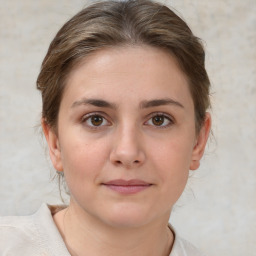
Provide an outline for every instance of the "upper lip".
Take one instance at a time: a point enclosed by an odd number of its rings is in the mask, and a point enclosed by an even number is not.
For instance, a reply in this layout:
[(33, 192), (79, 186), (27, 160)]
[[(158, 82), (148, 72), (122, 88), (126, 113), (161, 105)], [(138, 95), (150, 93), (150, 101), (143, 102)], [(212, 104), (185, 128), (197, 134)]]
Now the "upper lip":
[(151, 183), (146, 182), (142, 180), (136, 179), (125, 180), (121, 179), (117, 179), (115, 180), (111, 180), (107, 182), (102, 183), (105, 185), (123, 186), (144, 186), (151, 185)]

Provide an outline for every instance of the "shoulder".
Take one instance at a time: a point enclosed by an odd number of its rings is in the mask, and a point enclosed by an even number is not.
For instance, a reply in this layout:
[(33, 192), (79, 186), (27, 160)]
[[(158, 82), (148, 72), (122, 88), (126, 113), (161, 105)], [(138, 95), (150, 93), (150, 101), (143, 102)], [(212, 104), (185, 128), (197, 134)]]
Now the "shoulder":
[(42, 253), (40, 254), (40, 246), (38, 243), (40, 240), (40, 235), (37, 229), (37, 213), (29, 216), (10, 216), (0, 217), (0, 255), (19, 255), (32, 255), (33, 252), (35, 256), (36, 255), (43, 255)]
[[(65, 247), (60, 235), (53, 221), (51, 213), (49, 209), (45, 203), (40, 208), (35, 214), (28, 216), (10, 216), (0, 217), (0, 255), (16, 256), (17, 255), (36, 256), (57, 255), (53, 251), (57, 252), (60, 247), (65, 251)], [(54, 240), (56, 244), (53, 243)]]
[(170, 255), (168, 256), (206, 256), (199, 251), (196, 247), (186, 240), (180, 237), (172, 226), (170, 226), (175, 235), (175, 238), (172, 250)]

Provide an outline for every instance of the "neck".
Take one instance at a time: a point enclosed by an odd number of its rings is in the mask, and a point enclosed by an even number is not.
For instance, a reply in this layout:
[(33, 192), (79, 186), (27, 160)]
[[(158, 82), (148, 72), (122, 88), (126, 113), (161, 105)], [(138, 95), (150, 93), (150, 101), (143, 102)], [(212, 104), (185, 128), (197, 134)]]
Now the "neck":
[(124, 256), (128, 255), (139, 256), (143, 255), (168, 256), (170, 253), (174, 238), (173, 234), (168, 226), (168, 216), (164, 218), (164, 220), (153, 222), (144, 226), (129, 228), (121, 228), (115, 227), (102, 223), (90, 216), (78, 213), (76, 208), (71, 205), (69, 207), (55, 215), (54, 219), (66, 244), (67, 248), (72, 256), (83, 256), (87, 255), (96, 256), (100, 255), (113, 256)]

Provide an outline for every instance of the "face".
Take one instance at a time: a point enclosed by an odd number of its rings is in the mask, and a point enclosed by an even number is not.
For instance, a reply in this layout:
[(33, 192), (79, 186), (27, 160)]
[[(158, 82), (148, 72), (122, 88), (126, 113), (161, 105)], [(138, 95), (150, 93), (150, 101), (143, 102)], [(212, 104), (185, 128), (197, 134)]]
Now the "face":
[(49, 146), (51, 158), (55, 168), (60, 171), (64, 171), (66, 181), (71, 194), (71, 206), (75, 207), (88, 216), (108, 225), (136, 227), (142, 225), (168, 219), (172, 207), (181, 194), (187, 181), (189, 169), (196, 169), (202, 156), (210, 126), (210, 119), (208, 115), (199, 135), (195, 132), (195, 116), (193, 102), (185, 75), (180, 70), (172, 56), (161, 50), (144, 46), (142, 47), (127, 47), (101, 50), (86, 58), (84, 62), (70, 74), (60, 107), (58, 123), (58, 136), (44, 124), (44, 130)]

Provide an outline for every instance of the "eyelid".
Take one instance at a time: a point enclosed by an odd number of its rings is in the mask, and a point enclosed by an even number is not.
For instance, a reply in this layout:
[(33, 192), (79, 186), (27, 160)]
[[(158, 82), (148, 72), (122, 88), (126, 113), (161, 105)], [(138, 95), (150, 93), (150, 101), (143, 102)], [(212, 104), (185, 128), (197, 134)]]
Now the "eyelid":
[[(146, 120), (143, 124), (149, 126), (153, 126), (151, 127), (161, 129), (166, 128), (167, 128), (175, 123), (175, 119), (171, 115), (164, 112), (161, 112), (157, 111), (159, 112), (154, 112), (147, 115)], [(82, 116), (81, 121), (81, 123), (85, 123), (89, 118), (96, 115), (100, 116), (105, 120), (107, 121), (107, 124), (103, 125), (96, 126), (90, 125), (84, 125), (87, 127), (94, 130), (103, 128), (104, 127), (112, 125), (112, 122), (111, 122), (109, 117), (106, 117), (106, 115), (104, 112), (98, 111), (94, 111), (96, 112), (91, 112), (86, 114)], [(162, 125), (158, 126), (157, 125), (147, 124), (150, 120), (152, 118), (156, 116), (162, 116), (168, 120), (170, 122), (166, 125)]]
[(98, 116), (102, 117), (105, 121), (106, 120), (108, 124), (106, 125), (95, 126), (85, 125), (91, 129), (100, 129), (102, 127), (108, 126), (112, 123), (109, 120), (109, 118), (107, 118), (105, 113), (103, 112), (97, 111), (95, 112), (91, 112), (86, 114), (82, 116), (81, 123), (85, 123), (90, 117), (94, 116)]
[(160, 128), (164, 129), (162, 128), (167, 128), (175, 123), (175, 120), (171, 115), (164, 112), (154, 112), (147, 116), (147, 120), (144, 124), (148, 125), (145, 123), (149, 122), (150, 119), (156, 116), (162, 116), (170, 121), (170, 123), (166, 125), (163, 126), (149, 125), (155, 128), (162, 129)]
[(92, 116), (98, 115), (104, 117), (106, 120), (105, 115), (103, 112), (98, 111), (94, 111), (83, 115), (82, 117), (82, 121), (83, 121), (88, 118)]

